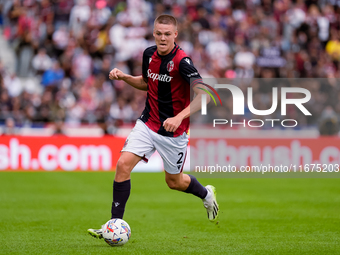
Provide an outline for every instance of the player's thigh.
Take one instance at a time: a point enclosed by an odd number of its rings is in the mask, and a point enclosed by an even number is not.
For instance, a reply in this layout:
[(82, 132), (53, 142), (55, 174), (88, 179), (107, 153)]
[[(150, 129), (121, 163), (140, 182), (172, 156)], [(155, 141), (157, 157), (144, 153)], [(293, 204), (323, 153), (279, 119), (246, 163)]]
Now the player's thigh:
[(148, 160), (154, 152), (155, 151), (155, 147), (153, 143), (150, 133), (151, 132), (148, 128), (142, 121), (138, 120), (137, 121), (135, 126), (133, 129), (126, 140), (126, 141), (122, 150), (122, 152), (129, 152), (141, 157), (139, 158), (145, 162), (148, 162)]
[(158, 152), (162, 158), (164, 166), (165, 171), (170, 174), (178, 174), (182, 172), (187, 152), (188, 136), (184, 133), (183, 135), (174, 138), (170, 137), (166, 137), (156, 134), (157, 136), (153, 138), (154, 140), (155, 147)]

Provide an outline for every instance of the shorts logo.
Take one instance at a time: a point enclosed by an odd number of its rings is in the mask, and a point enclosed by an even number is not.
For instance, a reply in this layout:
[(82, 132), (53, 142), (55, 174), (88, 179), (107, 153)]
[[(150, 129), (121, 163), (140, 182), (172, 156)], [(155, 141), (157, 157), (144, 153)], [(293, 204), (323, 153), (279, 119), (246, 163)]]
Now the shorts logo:
[(173, 61), (169, 61), (171, 62), (168, 62), (167, 67), (167, 71), (170, 72), (173, 70), (174, 66), (174, 62)]
[(126, 147), (128, 143), (128, 139), (126, 139), (125, 144), (124, 142), (123, 148), (125, 148)]

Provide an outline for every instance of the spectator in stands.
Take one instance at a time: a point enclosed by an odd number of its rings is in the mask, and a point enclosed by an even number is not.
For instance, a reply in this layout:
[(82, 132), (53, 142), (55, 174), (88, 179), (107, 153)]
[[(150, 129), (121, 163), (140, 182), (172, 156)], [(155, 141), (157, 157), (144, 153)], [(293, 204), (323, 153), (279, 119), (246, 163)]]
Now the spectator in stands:
[(34, 41), (32, 37), (32, 33), (26, 30), (25, 29), (22, 35), (22, 36), (17, 39), (19, 41), (16, 49), (17, 59), (17, 75), (21, 77), (27, 77), (31, 75), (31, 70), (32, 72), (31, 65), (32, 59), (34, 55), (34, 50), (37, 46), (37, 42)]
[(62, 70), (58, 61), (54, 60), (51, 68), (45, 71), (43, 74), (41, 84), (42, 82), (43, 86), (53, 88), (57, 88), (63, 79), (64, 77), (64, 73), (63, 68)]
[(53, 135), (63, 135), (65, 134), (63, 128), (63, 121), (58, 119), (58, 121), (57, 119), (54, 123), (54, 130)]
[(254, 76), (254, 72), (253, 67), (255, 64), (256, 59), (254, 54), (251, 51), (247, 50), (245, 46), (244, 46), (235, 54), (234, 59), (234, 63), (236, 67), (236, 70), (237, 78), (253, 78)]
[(72, 7), (70, 15), (70, 19), (69, 24), (71, 30), (76, 37), (78, 36), (80, 31), (82, 31), (83, 27), (89, 19), (91, 14), (91, 9), (89, 5), (88, 4), (88, 0), (76, 0), (76, 5)]
[(97, 0), (95, 4), (95, 8), (93, 12), (93, 17), (95, 21), (94, 25), (95, 24), (97, 26), (103, 26), (107, 23), (110, 16), (111, 16), (111, 12), (109, 8), (107, 6), (107, 2), (104, 0)]
[(333, 136), (338, 134), (340, 128), (339, 123), (339, 119), (337, 115), (331, 106), (327, 106), (322, 113), (320, 118), (319, 125), (319, 129), (320, 135), (325, 136)]
[(331, 40), (327, 43), (325, 51), (331, 56), (333, 60), (338, 61), (339, 61), (340, 57), (340, 47), (339, 34), (338, 30), (334, 30), (334, 28), (331, 32)]
[(81, 80), (85, 80), (92, 74), (92, 70), (93, 66), (92, 59), (88, 53), (89, 52), (85, 49), (83, 49), (82, 48), (81, 53), (77, 54), (73, 57), (72, 68), (72, 75), (77, 79)]
[(36, 72), (37, 75), (41, 75), (46, 71), (51, 68), (52, 64), (52, 59), (46, 54), (46, 50), (45, 48), (41, 48), (37, 51), (39, 52), (33, 57), (32, 64), (33, 67)]
[(15, 73), (11, 73), (13, 74), (7, 75), (5, 76), (4, 81), (5, 88), (6, 88), (10, 97), (17, 97), (22, 93), (23, 89), (22, 85), (20, 80)]
[(6, 120), (4, 130), (3, 128), (3, 133), (1, 134), (6, 135), (17, 135), (19, 134), (19, 130), (20, 129), (16, 128), (14, 119), (10, 117), (9, 116)]
[(61, 26), (54, 32), (52, 37), (55, 51), (57, 56), (60, 56), (66, 48), (68, 44), (69, 38), (70, 40), (70, 35), (68, 31), (66, 26)]
[(118, 120), (122, 120), (123, 122), (127, 122), (129, 123), (133, 121), (133, 116), (134, 114), (131, 106), (128, 104), (126, 102), (123, 97), (119, 97), (117, 100), (117, 103), (113, 103), (111, 106), (110, 111), (110, 115), (113, 119)]

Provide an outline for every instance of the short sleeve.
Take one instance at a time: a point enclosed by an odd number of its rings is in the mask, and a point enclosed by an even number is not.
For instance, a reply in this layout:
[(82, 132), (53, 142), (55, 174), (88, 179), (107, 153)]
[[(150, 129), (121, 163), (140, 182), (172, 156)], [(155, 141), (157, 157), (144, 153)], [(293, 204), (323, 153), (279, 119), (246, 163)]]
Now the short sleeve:
[(149, 63), (149, 57), (147, 56), (146, 49), (143, 54), (142, 72), (143, 79), (146, 80), (147, 80), (147, 71)]
[(142, 75), (145, 82), (147, 82), (147, 71), (153, 55), (154, 53), (157, 49), (156, 45), (149, 47), (143, 52)]
[(202, 81), (202, 79), (200, 75), (197, 70), (193, 64), (192, 60), (188, 57), (185, 57), (180, 61), (179, 66), (179, 71), (182, 77), (187, 83), (191, 85), (192, 83), (197, 81), (198, 80)]

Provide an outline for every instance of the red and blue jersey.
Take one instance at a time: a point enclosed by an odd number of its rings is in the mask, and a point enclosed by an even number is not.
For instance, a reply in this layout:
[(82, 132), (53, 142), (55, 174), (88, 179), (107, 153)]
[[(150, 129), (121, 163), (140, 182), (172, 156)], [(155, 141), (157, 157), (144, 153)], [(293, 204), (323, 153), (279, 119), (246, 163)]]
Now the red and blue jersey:
[(201, 77), (192, 62), (192, 61), (180, 47), (176, 43), (175, 46), (169, 54), (163, 56), (158, 54), (156, 45), (148, 48), (144, 51), (143, 58), (143, 78), (147, 83), (148, 87), (147, 92), (147, 96), (145, 108), (140, 118), (151, 130), (161, 135), (171, 137), (177, 137), (188, 131), (189, 125), (189, 118), (185, 118), (175, 132), (167, 132), (163, 126), (163, 122), (168, 118), (174, 117), (190, 104), (190, 79), (194, 85), (199, 81), (201, 81)]

